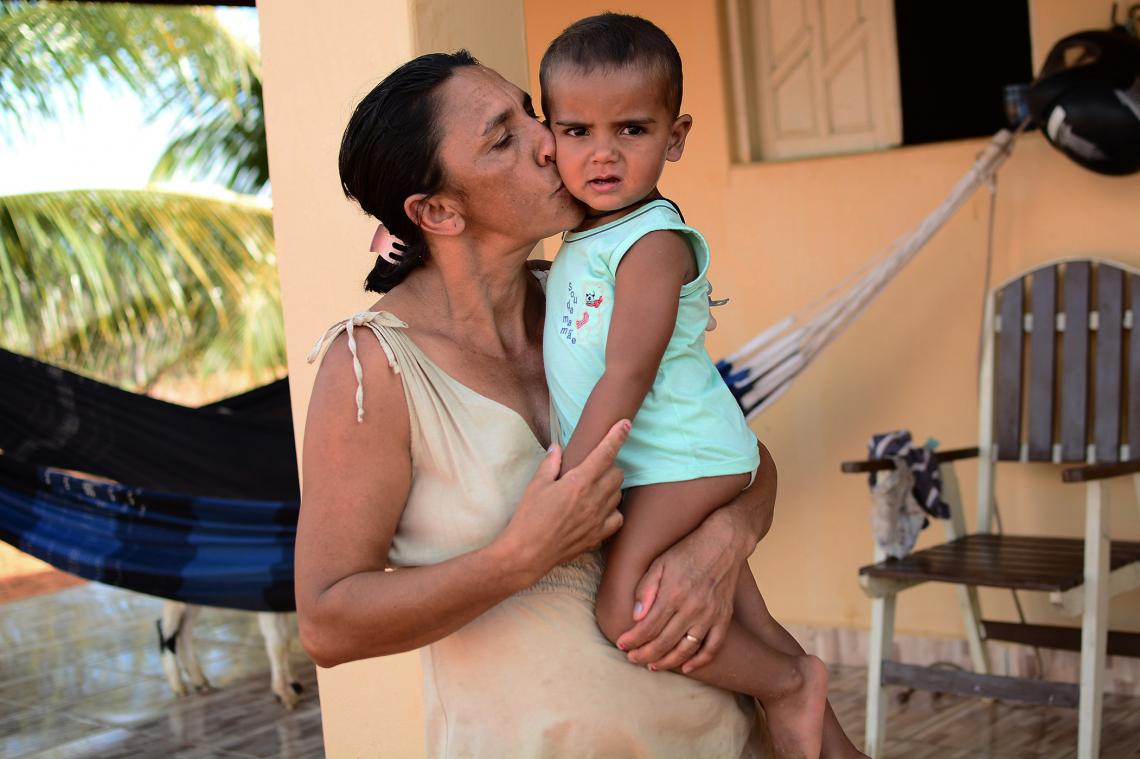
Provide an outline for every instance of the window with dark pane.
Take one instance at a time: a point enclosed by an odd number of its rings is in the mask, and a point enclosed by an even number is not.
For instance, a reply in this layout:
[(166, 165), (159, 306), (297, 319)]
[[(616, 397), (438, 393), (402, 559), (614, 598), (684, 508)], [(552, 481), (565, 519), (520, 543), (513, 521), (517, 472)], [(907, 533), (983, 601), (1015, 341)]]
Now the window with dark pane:
[(1028, 0), (955, 0), (951, 2), (933, 2), (929, 0), (894, 0), (902, 113), (903, 145), (910, 145), (990, 135), (1006, 125), (1003, 90), (1006, 85), (1030, 82), (1032, 75)]

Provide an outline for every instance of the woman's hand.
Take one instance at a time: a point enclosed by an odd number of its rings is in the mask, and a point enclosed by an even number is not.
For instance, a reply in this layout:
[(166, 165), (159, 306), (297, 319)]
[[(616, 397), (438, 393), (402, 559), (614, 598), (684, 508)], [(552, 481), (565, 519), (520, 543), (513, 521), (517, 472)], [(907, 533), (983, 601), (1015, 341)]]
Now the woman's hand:
[(558, 477), (562, 461), (562, 451), (557, 445), (553, 445), (527, 487), (512, 519), (500, 537), (505, 557), (533, 578), (528, 585), (539, 579), (554, 566), (566, 562), (595, 547), (619, 529), (622, 523), (622, 515), (617, 509), (621, 499), (622, 472), (613, 463), (632, 426), (628, 420), (619, 420), (578, 466)]
[[(700, 527), (665, 552), (652, 563), (635, 591), (634, 626), (618, 638), (617, 645), (628, 652), (630, 661), (660, 670), (671, 670), (680, 667), (685, 674), (711, 660), (720, 649), (733, 614), (735, 590), (742, 565), (742, 556), (752, 551), (727, 520), (715, 519), (715, 513)], [(688, 630), (708, 630), (699, 649), (680, 644)]]
[[(688, 673), (710, 662), (722, 646), (733, 611), (736, 585), (744, 563), (771, 527), (779, 477), (774, 462), (765, 446), (759, 444), (760, 464), (754, 483), (732, 501), (711, 514), (698, 528), (665, 552), (653, 562), (636, 588), (633, 626), (617, 639), (618, 646), (627, 651), (630, 661), (641, 664), (651, 664), (658, 670), (681, 668), (681, 672)], [(708, 630), (700, 646), (695, 652), (690, 645), (679, 645), (689, 630)]]

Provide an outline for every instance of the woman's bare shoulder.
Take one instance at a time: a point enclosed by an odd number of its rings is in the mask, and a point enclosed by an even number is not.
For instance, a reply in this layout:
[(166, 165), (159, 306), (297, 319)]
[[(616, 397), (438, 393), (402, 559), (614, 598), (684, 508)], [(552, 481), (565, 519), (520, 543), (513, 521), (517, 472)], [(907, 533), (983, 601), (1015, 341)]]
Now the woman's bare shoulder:
[(354, 330), (355, 352), (350, 347), (347, 331), (339, 333), (328, 343), (316, 374), (309, 406), (307, 428), (316, 423), (322, 426), (329, 425), (343, 429), (348, 438), (365, 439), (381, 435), (389, 440), (407, 440), (408, 414), (397, 366), (389, 351), (381, 345), (377, 336), (368, 327)]

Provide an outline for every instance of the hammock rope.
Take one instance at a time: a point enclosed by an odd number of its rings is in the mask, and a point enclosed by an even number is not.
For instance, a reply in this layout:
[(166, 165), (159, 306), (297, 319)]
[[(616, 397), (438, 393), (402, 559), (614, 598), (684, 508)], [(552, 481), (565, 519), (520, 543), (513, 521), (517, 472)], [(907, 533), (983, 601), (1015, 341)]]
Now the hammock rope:
[(739, 349), (720, 361), (718, 367), (748, 419), (752, 419), (787, 391), (796, 377), (870, 305), (890, 282), (921, 250), (981, 185), (990, 183), (998, 170), (1011, 153), (1016, 138), (1024, 128), (1024, 124), (1013, 132), (1004, 129), (998, 132), (942, 202), (915, 227), (894, 241), (883, 253), (869, 261), (803, 309), (767, 328)]

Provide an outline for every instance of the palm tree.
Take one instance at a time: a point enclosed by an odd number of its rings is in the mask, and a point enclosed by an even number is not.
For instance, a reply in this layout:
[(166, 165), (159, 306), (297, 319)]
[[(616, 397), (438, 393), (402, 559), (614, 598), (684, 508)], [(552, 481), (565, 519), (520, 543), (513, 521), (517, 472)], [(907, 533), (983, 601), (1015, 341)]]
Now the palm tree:
[[(160, 379), (236, 375), (247, 386), (284, 374), (284, 340), (270, 214), (259, 57), (256, 51), (228, 32), (211, 9), (1, 0), (0, 5), (0, 130), (26, 131), (35, 123), (81, 107), (82, 82), (91, 75), (139, 97), (152, 113), (176, 114), (178, 126), (152, 173), (152, 186), (142, 190), (78, 190), (0, 196), (0, 319), (5, 347), (133, 389), (151, 389)], [(159, 183), (174, 179), (208, 180), (219, 190), (187, 193)]]

